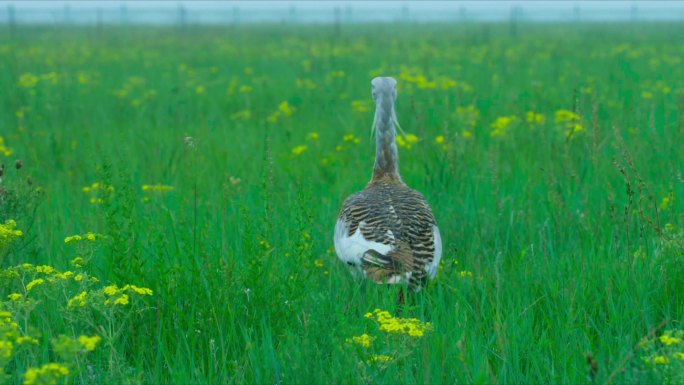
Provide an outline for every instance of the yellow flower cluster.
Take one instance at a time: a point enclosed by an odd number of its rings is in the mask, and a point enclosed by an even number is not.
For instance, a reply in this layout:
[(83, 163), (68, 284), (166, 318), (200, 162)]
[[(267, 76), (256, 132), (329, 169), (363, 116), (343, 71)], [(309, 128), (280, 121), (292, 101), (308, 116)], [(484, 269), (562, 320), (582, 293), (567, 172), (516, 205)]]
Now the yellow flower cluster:
[(383, 363), (388, 362), (393, 360), (394, 359), (390, 356), (386, 355), (371, 355), (371, 357), (366, 361), (369, 365), (373, 363)]
[(77, 339), (82, 348), (88, 351), (92, 351), (96, 348), (97, 344), (101, 341), (101, 337), (96, 335), (91, 337), (85, 335), (81, 335)]
[(66, 366), (56, 363), (48, 363), (39, 368), (29, 368), (24, 375), (24, 385), (51, 384), (55, 384), (60, 378), (68, 375), (69, 371)]
[(134, 285), (126, 285), (120, 289), (117, 285), (111, 285), (104, 288), (103, 291), (107, 296), (111, 297), (118, 296), (113, 302), (109, 299), (105, 300), (105, 305), (117, 305), (124, 306), (129, 304), (129, 298), (128, 294), (124, 294), (127, 292), (136, 294), (142, 296), (152, 296), (153, 292), (150, 288), (138, 287)]
[(230, 117), (231, 120), (240, 120), (245, 121), (250, 119), (251, 117), (251, 111), (249, 110), (241, 110), (232, 114)]
[(545, 121), (545, 117), (543, 114), (530, 111), (526, 113), (526, 121), (531, 124), (535, 125), (540, 125), (544, 123)]
[(572, 111), (566, 110), (557, 110), (554, 115), (554, 119), (555, 123), (560, 125), (565, 128), (566, 137), (570, 137), (584, 130), (584, 127), (580, 124), (581, 117), (576, 113)]
[(404, 135), (399, 135), (396, 137), (396, 141), (399, 146), (403, 148), (409, 149), (413, 148), (411, 147), (418, 142), (418, 138), (416, 135), (412, 134), (408, 134)]
[(465, 107), (457, 107), (455, 112), (455, 116), (458, 121), (460, 125), (466, 127), (461, 133), (463, 138), (466, 139), (471, 138), (473, 134), (473, 130), (477, 124), (480, 114), (479, 110), (473, 105), (470, 105)]
[(351, 102), (352, 109), (354, 112), (361, 113), (369, 112), (371, 109), (371, 105), (370, 101), (366, 100), (355, 100)]
[(671, 383), (680, 383), (672, 378), (667, 378), (671, 373), (676, 373), (678, 368), (684, 367), (684, 330), (666, 330), (659, 337), (643, 340), (639, 343), (638, 348), (648, 351), (640, 358), (644, 363), (653, 367), (661, 367), (670, 369), (671, 370), (656, 369), (667, 377), (664, 382)]
[(296, 109), (290, 105), (287, 101), (282, 101), (279, 105), (277, 110), (267, 117), (267, 121), (271, 123), (276, 123), (281, 116), (289, 117), (289, 116), (293, 115)]
[(684, 330), (672, 331), (674, 330), (667, 330), (659, 337), (659, 341), (665, 346), (680, 345), (684, 348)]
[(114, 187), (110, 185), (106, 185), (98, 182), (96, 182), (88, 186), (83, 187), (82, 191), (90, 196), (89, 202), (95, 204), (100, 204), (104, 202), (103, 195), (110, 194), (114, 191)]
[(433, 80), (429, 80), (422, 72), (419, 68), (411, 67), (401, 66), (399, 78), (404, 81), (415, 86), (420, 89), (434, 89), (439, 88), (443, 90), (448, 90), (455, 87), (459, 87), (463, 92), (471, 92), (471, 87), (463, 82), (458, 82), (446, 76), (438, 76)]
[(12, 220), (7, 220), (4, 224), (0, 224), (0, 249), (1, 249), (7, 246), (14, 240), (19, 237), (23, 236), (23, 232), (16, 229), (16, 221)]
[(350, 134), (345, 134), (343, 137), (343, 141), (346, 142), (351, 142), (355, 144), (359, 144), (361, 140), (352, 133), (348, 133)]
[(388, 311), (384, 311), (376, 308), (372, 313), (367, 313), (363, 316), (368, 319), (371, 319), (377, 322), (380, 330), (389, 334), (402, 334), (418, 338), (424, 336), (425, 333), (431, 331), (433, 328), (431, 323), (427, 322), (423, 322), (415, 318), (401, 318), (393, 317)]
[(87, 293), (86, 291), (82, 291), (82, 292), (75, 296), (69, 300), (67, 306), (68, 308), (77, 307), (84, 307), (86, 304), (86, 299)]
[(312, 80), (308, 79), (299, 79), (299, 77), (296, 81), (297, 88), (312, 90), (316, 88), (317, 86)]
[(88, 186), (86, 186), (82, 188), (82, 192), (87, 193), (95, 192), (99, 190), (112, 192), (114, 191), (114, 187), (110, 185), (100, 184), (102, 183), (96, 182)]
[(90, 232), (80, 235), (74, 235), (65, 237), (64, 242), (66, 244), (74, 242), (87, 241), (93, 242), (104, 237), (102, 234), (98, 234)]
[(41, 278), (39, 278), (33, 280), (26, 285), (26, 291), (30, 291), (31, 290), (35, 287), (41, 285), (45, 282), (45, 280)]
[(502, 137), (507, 135), (509, 125), (516, 121), (517, 117), (513, 115), (509, 116), (501, 116), (496, 119), (491, 125), (492, 130), (490, 133), (490, 137)]
[(143, 185), (142, 187), (142, 191), (146, 192), (150, 191), (157, 192), (164, 192), (173, 191), (175, 188), (173, 186), (165, 185), (157, 184), (159, 185)]
[(298, 145), (300, 146), (295, 146), (291, 151), (292, 155), (295, 156), (295, 157), (300, 155), (307, 150), (308, 147), (305, 145)]
[(13, 152), (13, 150), (5, 145), (4, 138), (0, 136), (0, 154), (4, 155), (5, 157), (9, 157)]
[(354, 343), (359, 345), (363, 347), (370, 347), (371, 344), (374, 338), (365, 333), (359, 336), (355, 336), (350, 339), (346, 339), (346, 342), (350, 344)]
[(13, 320), (10, 312), (6, 311), (0, 311), (0, 365), (2, 365), (3, 361), (12, 357), (15, 345), (19, 345), (30, 344), (37, 345), (38, 341), (34, 338), (27, 336), (20, 336), (18, 324)]

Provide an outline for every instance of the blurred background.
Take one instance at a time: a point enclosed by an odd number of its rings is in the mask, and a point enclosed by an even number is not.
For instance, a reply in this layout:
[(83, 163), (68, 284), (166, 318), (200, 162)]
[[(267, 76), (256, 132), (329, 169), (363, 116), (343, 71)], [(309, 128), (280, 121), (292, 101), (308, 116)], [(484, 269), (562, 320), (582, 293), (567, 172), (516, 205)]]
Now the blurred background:
[(508, 20), (545, 22), (554, 21), (671, 21), (684, 19), (684, 3), (669, 1), (561, 1), (550, 2), (528, 1), (326, 1), (319, 2), (304, 1), (0, 1), (0, 16), (3, 23), (80, 24), (178, 24), (188, 23), (209, 24), (236, 24), (262, 22), (295, 23), (434, 22), (501, 21)]

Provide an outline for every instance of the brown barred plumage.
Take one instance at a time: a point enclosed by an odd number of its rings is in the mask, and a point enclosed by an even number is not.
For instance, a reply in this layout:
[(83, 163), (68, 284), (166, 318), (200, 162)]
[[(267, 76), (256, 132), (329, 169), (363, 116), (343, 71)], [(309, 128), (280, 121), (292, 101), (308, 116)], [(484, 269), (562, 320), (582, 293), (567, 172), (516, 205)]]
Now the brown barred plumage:
[(344, 261), (356, 272), (378, 283), (406, 283), (417, 291), (428, 279), (434, 277), (441, 255), (441, 240), (434, 216), (422, 194), (409, 188), (399, 177), (394, 127), (396, 120), (393, 108), (396, 82), (391, 78), (377, 78), (373, 80), (374, 90), (373, 95), (378, 108), (376, 112), (377, 139), (376, 160), (373, 177), (364, 190), (352, 195), (344, 202), (336, 225), (335, 236), (335, 247), (339, 258)]

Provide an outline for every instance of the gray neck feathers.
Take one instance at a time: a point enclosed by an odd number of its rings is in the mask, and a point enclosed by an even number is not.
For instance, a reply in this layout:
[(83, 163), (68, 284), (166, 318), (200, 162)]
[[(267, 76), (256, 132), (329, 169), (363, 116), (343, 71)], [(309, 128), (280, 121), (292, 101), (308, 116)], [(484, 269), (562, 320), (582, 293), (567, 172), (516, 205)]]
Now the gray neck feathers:
[(373, 180), (384, 178), (396, 179), (401, 181), (398, 165), (398, 153), (395, 139), (396, 135), (396, 131), (395, 126), (397, 121), (392, 99), (390, 98), (382, 98), (376, 105), (376, 112), (374, 122), (374, 126), (376, 133), (376, 156), (373, 175)]

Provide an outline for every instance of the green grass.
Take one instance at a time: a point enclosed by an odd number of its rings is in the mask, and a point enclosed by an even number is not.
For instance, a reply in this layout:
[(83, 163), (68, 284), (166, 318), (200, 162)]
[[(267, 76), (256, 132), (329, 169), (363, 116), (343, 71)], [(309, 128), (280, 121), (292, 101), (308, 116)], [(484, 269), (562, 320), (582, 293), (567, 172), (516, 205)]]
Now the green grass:
[[(92, 258), (82, 270), (106, 284), (132, 284), (151, 288), (155, 294), (116, 316), (73, 316), (62, 304), (78, 293), (76, 289), (55, 297), (50, 283), (27, 295), (37, 308), (13, 313), (23, 332), (39, 339), (39, 345), (17, 353), (5, 367), (12, 383), (22, 383), (25, 369), (60, 360), (49, 340), (56, 335), (102, 335), (105, 340), (86, 359), (90, 369), (72, 368), (68, 382), (115, 383), (599, 383), (669, 382), (668, 377), (645, 365), (634, 347), (647, 333), (680, 328), (684, 317), (683, 195), (684, 31), (681, 24), (547, 25), (464, 24), (458, 25), (301, 26), (273, 26), (158, 28), (20, 28), (0, 33), (0, 135), (13, 154), (1, 159), (6, 165), (3, 186), (28, 193), (25, 177), (42, 189), (35, 202), (0, 212), (0, 222), (14, 218), (25, 234), (0, 256), (1, 269), (27, 262), (67, 270), (78, 250), (63, 238), (91, 231), (108, 236), (96, 249), (77, 252)], [(443, 236), (444, 255), (438, 276), (401, 315), (432, 323), (433, 331), (419, 339), (385, 338), (364, 314), (378, 307), (395, 315), (396, 288), (354, 281), (331, 247), (334, 223), (344, 198), (364, 187), (372, 172), (374, 141), (369, 137), (373, 111), (354, 111), (352, 100), (370, 104), (370, 80), (377, 75), (395, 76), (399, 82), (398, 117), (403, 130), (420, 138), (411, 148), (400, 148), (400, 173), (409, 186), (422, 192), (432, 207)], [(367, 364), (368, 350), (344, 341), (365, 332), (377, 337), (371, 350), (397, 358), (387, 365)], [(24, 290), (17, 279), (6, 279), (0, 289), (0, 309), (16, 309), (6, 295)], [(100, 203), (92, 203), (82, 187), (102, 182), (116, 189)], [(516, 116), (500, 136), (492, 136), (492, 124), (500, 116)], [(168, 193), (143, 193), (143, 184), (165, 184), (176, 188)], [(558, 110), (575, 111), (579, 120), (555, 122)], [(459, 109), (473, 105), (479, 114), (474, 126)], [(284, 100), (295, 110), (269, 121)], [(119, 325), (122, 332), (106, 337), (100, 325)], [(527, 111), (545, 115), (543, 123), (527, 123)], [(586, 356), (589, 351), (597, 365), (593, 378)], [(419, 88), (419, 74), (437, 87)], [(291, 150), (303, 144), (308, 148), (297, 156)], [(14, 159), (22, 159), (24, 168), (14, 171)], [(568, 137), (570, 124), (583, 127)], [(249, 110), (246, 120), (234, 115)]]

